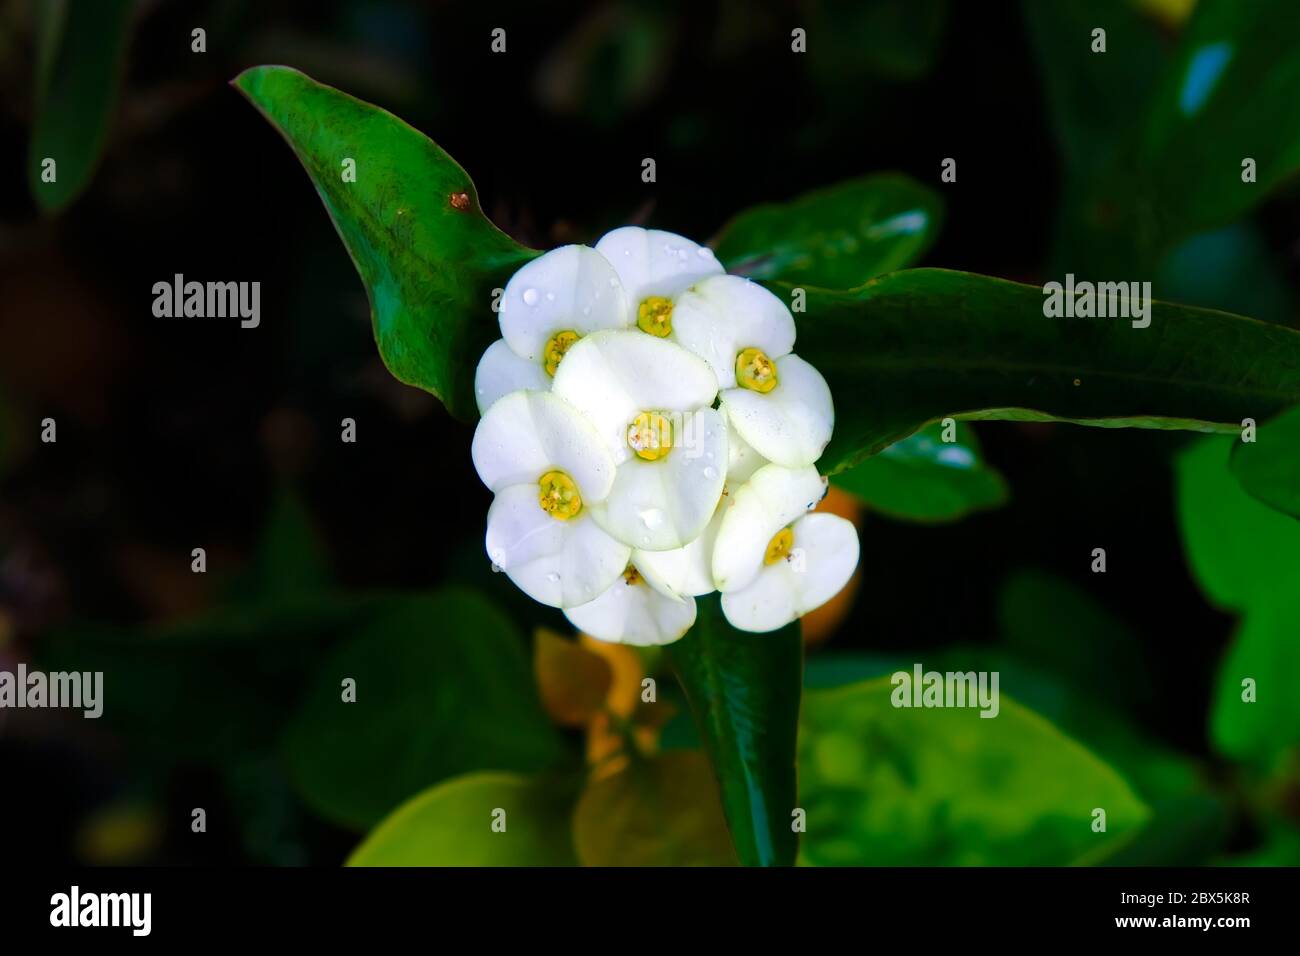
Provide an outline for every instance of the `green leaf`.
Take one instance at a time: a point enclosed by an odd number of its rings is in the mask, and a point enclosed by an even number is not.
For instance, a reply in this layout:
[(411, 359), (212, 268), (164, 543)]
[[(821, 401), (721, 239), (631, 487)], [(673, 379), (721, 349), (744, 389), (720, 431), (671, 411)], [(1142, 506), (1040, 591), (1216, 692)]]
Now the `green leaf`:
[(934, 191), (901, 174), (887, 173), (850, 180), (803, 195), (789, 202), (760, 205), (737, 215), (725, 226), (716, 241), (716, 253), (729, 271), (760, 279), (781, 279), (793, 284), (841, 288), (855, 287), (876, 275), (902, 268), (920, 259), (936, 239), (942, 221), (942, 201)]
[[(1216, 751), (1239, 760), (1268, 762), (1277, 754), (1300, 747), (1300, 696), (1296, 692), (1300, 677), (1300, 595), (1293, 591), (1250, 607), (1219, 670), (1215, 683), (1210, 722), (1211, 737)], [(1253, 700), (1244, 700), (1247, 679), (1253, 685)]]
[(1257, 428), (1255, 441), (1236, 443), (1231, 453), (1231, 469), (1245, 490), (1257, 499), (1290, 516), (1300, 519), (1300, 407), (1296, 407)]
[[(1177, 461), (1179, 518), (1187, 556), (1198, 581), (1213, 603), (1242, 614), (1244, 620), (1218, 672), (1210, 719), (1211, 738), (1217, 751), (1238, 759), (1267, 762), (1300, 743), (1300, 703), (1292, 689), (1300, 683), (1300, 645), (1294, 640), (1300, 625), (1300, 523), (1254, 500), (1238, 485), (1226, 465), (1232, 438), (1205, 439), (1186, 450)], [(1243, 700), (1244, 680), (1254, 681), (1254, 701)]]
[(167, 762), (220, 763), (245, 759), (250, 752), (266, 747), (289, 717), (305, 681), (304, 663), (322, 656), (330, 646), (393, 599), (376, 593), (329, 597), (318, 595), (223, 608), (182, 623), (148, 628), (84, 624), (70, 625), (42, 638), (36, 656), (48, 670), (102, 671), (108, 700), (102, 719), (135, 745)]
[(574, 811), (574, 837), (579, 861), (588, 866), (735, 866), (737, 858), (727, 829), (709, 761), (701, 751), (679, 750), (644, 759), (635, 758), (625, 771), (588, 783)]
[[(522, 247), (496, 228), (482, 213), (475, 188), (467, 173), (435, 143), (391, 114), (284, 67), (262, 66), (243, 71), (233, 82), (285, 138), (310, 175), (366, 287), (370, 301), (375, 338), (386, 366), (398, 380), (436, 394), (455, 416), (468, 420), (476, 416), (472, 377), (482, 352), (499, 334), (492, 308), (492, 289), (504, 286), (510, 275), (537, 252)], [(343, 160), (355, 160), (356, 182), (343, 181)]]
[(718, 780), (724, 812), (740, 862), (745, 865), (793, 865), (797, 850), (797, 838), (791, 827), (791, 815), (796, 806), (795, 748), (802, 679), (802, 639), (797, 622), (772, 633), (757, 634), (736, 630), (724, 619), (717, 594), (698, 599), (698, 621), (685, 637), (666, 648), (669, 660), (686, 694), (694, 719)]
[(1235, 439), (1219, 437), (1200, 440), (1184, 451), (1177, 460), (1177, 505), (1184, 546), (1191, 568), (1210, 601), (1220, 608), (1239, 611), (1248, 607), (1271, 603), (1274, 595), (1296, 593), (1300, 586), (1300, 524), (1252, 498), (1242, 489), (1229, 470), (1227, 461)]
[[(1136, 131), (1138, 119), (1157, 82), (1164, 61), (1163, 45), (1153, 25), (1141, 16), (1132, 0), (1055, 0), (1049, 3), (1021, 0), (1029, 37), (1042, 77), (1053, 129), (1071, 173), (1087, 174), (1105, 165)], [(1106, 53), (1093, 53), (1093, 29), (1106, 30)]]
[(331, 584), (332, 573), (325, 555), (325, 549), (306, 506), (296, 492), (288, 486), (280, 486), (275, 492), (256, 552), (248, 569), (230, 588), (232, 601), (268, 601), (289, 599), (322, 592)]
[(973, 428), (963, 423), (954, 423), (955, 441), (943, 442), (944, 427), (936, 422), (885, 448), (878, 454), (835, 476), (835, 483), (858, 497), (875, 509), (891, 517), (930, 522), (953, 521), (979, 510), (997, 507), (1006, 502), (1009, 491), (1001, 474), (984, 461)]
[[(28, 163), (30, 188), (38, 204), (49, 213), (58, 212), (71, 203), (87, 186), (100, 158), (120, 84), (133, 4), (128, 0), (98, 0), (89, 4), (51, 0), (34, 5), (37, 12), (36, 118), (29, 147)], [(47, 158), (55, 160), (56, 181), (42, 182), (42, 162)]]
[[(1056, 865), (1099, 861), (1133, 836), (1145, 823), (1149, 812), (1127, 783), (1109, 766), (1040, 717), (1001, 694), (998, 716), (986, 720), (973, 708), (894, 708), (889, 677), (831, 690), (810, 691), (805, 698), (799, 745), (800, 803), (809, 818), (800, 861), (818, 865)], [(1095, 807), (1106, 811), (1106, 832), (1092, 830)]]
[(1079, 688), (1086, 689), (1119, 707), (1142, 698), (1150, 683), (1141, 658), (1141, 642), (1130, 627), (1100, 606), (1086, 591), (1064, 578), (1039, 570), (1024, 570), (1011, 575), (1003, 586), (998, 603), (999, 626), (1007, 648), (1027, 663), (1042, 667)]
[[(1259, 0), (1247, 4), (1225, 0), (1206, 0), (1197, 5), (1175, 57), (1156, 94), (1140, 146), (1139, 164), (1144, 173), (1137, 187), (1150, 206), (1160, 232), (1173, 237), (1238, 220), (1300, 167), (1300, 22), (1292, 0)], [(1248, 156), (1257, 162), (1257, 183), (1242, 182), (1242, 160)]]
[[(1049, 318), (1043, 315), (1043, 289), (961, 272), (923, 269), (891, 273), (850, 291), (807, 289), (807, 312), (798, 316), (797, 352), (820, 370), (830, 385), (836, 408), (835, 436), (818, 465), (825, 474), (834, 474), (947, 415), (969, 419), (1056, 420), (1103, 426), (1237, 430), (1243, 418), (1268, 416), (1300, 402), (1300, 332), (1232, 315), (1162, 303), (1152, 303), (1148, 328), (1133, 328), (1129, 319)], [(785, 295), (790, 287), (776, 282), (773, 287)]]
[[(567, 866), (576, 865), (569, 824), (575, 788), (567, 781), (496, 772), (485, 772), (456, 777), (426, 791), (404, 803), (375, 828), (347, 861), (347, 866)], [(493, 821), (503, 819), (498, 811), (504, 811), (504, 831), (493, 831)]]
[(948, 9), (947, 0), (876, 0), (868, 4), (855, 0), (821, 0), (806, 7), (812, 22), (808, 32), (811, 43), (816, 43), (816, 55), (810, 57), (809, 68), (828, 94), (848, 92), (860, 98), (865, 86), (877, 78), (899, 82), (914, 81), (928, 73), (938, 56)]
[[(407, 798), (442, 779), (475, 770), (537, 771), (556, 765), (565, 756), (562, 744), (539, 704), (523, 642), (506, 615), (472, 591), (448, 590), (399, 601), (356, 637), (331, 653), (318, 669), (314, 684), (284, 736), (283, 751), (293, 776), (306, 801), (322, 815), (345, 826), (365, 829)], [(342, 681), (355, 680), (356, 702), (344, 702)]]

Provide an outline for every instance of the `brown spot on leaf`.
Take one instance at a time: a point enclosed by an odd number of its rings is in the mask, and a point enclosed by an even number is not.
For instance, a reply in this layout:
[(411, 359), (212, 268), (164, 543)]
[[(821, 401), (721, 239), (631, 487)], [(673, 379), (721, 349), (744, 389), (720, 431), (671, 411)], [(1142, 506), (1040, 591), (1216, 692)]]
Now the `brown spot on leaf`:
[(450, 195), (449, 200), (451, 206), (460, 211), (467, 211), (470, 207), (470, 198), (466, 192), (457, 192)]

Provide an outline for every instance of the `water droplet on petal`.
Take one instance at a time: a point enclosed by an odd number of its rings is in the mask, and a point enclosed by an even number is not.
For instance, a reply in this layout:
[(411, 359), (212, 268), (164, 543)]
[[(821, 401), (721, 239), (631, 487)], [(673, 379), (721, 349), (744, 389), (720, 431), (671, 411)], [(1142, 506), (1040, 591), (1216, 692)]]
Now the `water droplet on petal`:
[(547, 574), (547, 580), (552, 583), (557, 583), (561, 580), (559, 574), (553, 572)]
[(530, 287), (523, 292), (522, 297), (524, 303), (530, 306), (534, 306), (538, 302), (539, 296), (537, 290)]
[(555, 301), (555, 293), (547, 291), (546, 296), (547, 301)]
[(703, 471), (704, 477), (710, 481), (716, 479), (718, 472), (714, 467), (708, 466)]
[[(663, 511), (657, 508), (648, 508), (638, 512), (639, 518), (646, 527), (652, 530), (661, 526), (663, 523), (665, 516)], [(646, 543), (649, 539), (644, 539)]]
[(697, 255), (701, 258), (706, 259), (710, 259), (714, 257), (714, 254), (712, 249), (706, 246), (702, 246), (697, 249)]

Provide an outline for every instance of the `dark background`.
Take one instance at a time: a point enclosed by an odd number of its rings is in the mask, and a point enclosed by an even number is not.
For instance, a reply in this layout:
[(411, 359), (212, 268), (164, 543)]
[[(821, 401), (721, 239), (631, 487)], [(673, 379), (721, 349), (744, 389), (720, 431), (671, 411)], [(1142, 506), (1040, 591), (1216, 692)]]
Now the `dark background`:
[[(935, 15), (939, 39), (920, 69), (871, 60), (842, 22), (853, 5), (805, 3), (435, 4), (316, 0), (312, 2), (152, 3), (141, 6), (109, 145), (90, 189), (59, 219), (42, 218), (25, 188), (32, 79), (20, 4), (5, 4), (11, 51), (0, 75), (0, 384), (18, 449), (0, 485), (0, 653), (29, 660), (49, 630), (87, 621), (123, 625), (179, 619), (213, 605), (219, 584), (245, 568), (280, 484), (294, 487), (313, 518), (341, 588), (422, 588), (449, 579), (473, 579), (509, 601), (479, 545), (488, 498), (469, 465), (470, 428), (452, 421), (434, 399), (394, 382), (382, 367), (371, 339), (365, 293), (307, 177), (273, 129), (226, 83), (245, 66), (283, 62), (391, 110), (431, 136), (471, 173), (488, 215), (517, 239), (535, 246), (594, 239), (614, 225), (641, 222), (706, 240), (737, 210), (873, 171), (899, 170), (939, 190), (947, 205), (945, 228), (925, 264), (1042, 283), (1061, 187), (1059, 161), (1018, 4), (917, 4), (904, 35), (925, 35)], [(1205, 604), (1185, 565), (1172, 507), (1170, 457), (1186, 436), (993, 422), (978, 426), (987, 456), (1009, 479), (1010, 504), (947, 526), (920, 526), (869, 515), (863, 529), (863, 586), (831, 649), (916, 652), (995, 639), (997, 593), (1010, 572), (1032, 566), (1072, 579), (1138, 634), (1150, 684), (1133, 711), (1151, 736), (1207, 758), (1205, 715), (1212, 674), (1234, 625)], [(67, 714), (10, 714), (0, 734), (0, 817), (7, 835), (0, 856), (81, 859), (75, 834), (90, 814), (136, 787), (138, 766), (129, 742)], [(262, 325), (154, 319), (151, 286), (172, 277), (262, 282)], [(212, 784), (207, 769), (180, 767), (162, 782), (163, 834), (145, 861), (260, 860), (237, 840), (187, 841), (187, 814)], [(1260, 217), (1274, 267), (1293, 284), (1299, 270), (1297, 204), (1283, 198)], [(337, 862), (355, 839), (303, 814), (288, 862)], [(791, 27), (809, 29), (809, 55), (790, 54)], [(209, 575), (190, 575), (189, 551), (207, 547)], [(38, 444), (39, 421), (57, 418), (58, 444)], [(208, 53), (190, 53), (190, 29), (208, 28)], [(340, 418), (357, 419), (357, 444), (338, 441)], [(958, 158), (958, 182), (939, 183), (941, 159)], [(508, 54), (490, 53), (489, 32), (507, 28)], [(1089, 572), (1093, 547), (1108, 551), (1107, 574)], [(658, 182), (642, 183), (640, 160), (656, 157)], [(454, 489), (459, 507), (440, 507), (442, 489)], [(1233, 846), (1250, 846), (1249, 826), (1232, 834)]]

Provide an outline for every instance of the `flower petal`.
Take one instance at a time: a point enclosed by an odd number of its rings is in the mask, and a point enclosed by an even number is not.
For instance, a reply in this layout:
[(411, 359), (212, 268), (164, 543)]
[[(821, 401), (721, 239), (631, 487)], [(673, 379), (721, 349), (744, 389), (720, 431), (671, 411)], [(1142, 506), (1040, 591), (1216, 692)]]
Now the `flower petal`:
[(540, 362), (522, 358), (512, 351), (504, 339), (498, 339), (490, 345), (481, 358), (475, 373), (475, 394), (480, 415), (500, 398), (509, 393), (523, 389), (550, 391), (551, 379)]
[(712, 250), (674, 233), (629, 226), (616, 229), (603, 236), (596, 244), (595, 249), (606, 257), (618, 274), (626, 291), (629, 307), (628, 318), (633, 321), (638, 305), (650, 295), (674, 299), (683, 291), (700, 280), (724, 272), (722, 265), (717, 261)]
[(502, 334), (511, 349), (522, 358), (541, 362), (548, 340), (559, 331), (572, 330), (583, 336), (599, 329), (621, 327), (628, 324), (631, 313), (621, 284), (609, 261), (589, 246), (569, 245), (554, 249), (524, 265), (508, 280), (501, 302), (499, 317)]
[(473, 462), (482, 481), (495, 493), (514, 485), (526, 484), (534, 488), (542, 475), (552, 469), (562, 470), (576, 482), (584, 504), (596, 504), (608, 494), (614, 480), (614, 463), (592, 425), (576, 410), (551, 392), (517, 391), (500, 398), (484, 413), (475, 431), (471, 450)]
[(683, 596), (700, 596), (716, 590), (712, 574), (712, 557), (717, 536), (724, 514), (735, 499), (724, 492), (714, 514), (699, 536), (683, 547), (664, 551), (632, 550), (632, 563), (650, 585), (664, 595), (679, 599)]
[(603, 641), (645, 646), (668, 644), (684, 636), (696, 620), (696, 602), (691, 598), (681, 601), (662, 596), (644, 582), (630, 583), (620, 578), (597, 598), (587, 604), (566, 610), (566, 617), (583, 632)]
[[(675, 343), (636, 331), (599, 331), (579, 341), (566, 353), (553, 381), (553, 392), (572, 404), (596, 426), (617, 463), (633, 454), (627, 444), (627, 428), (641, 411), (686, 412), (712, 405), (717, 393), (717, 381), (706, 363)], [(685, 426), (690, 422), (673, 422)]]
[(619, 465), (609, 495), (593, 509), (593, 517), (615, 538), (631, 546), (652, 552), (680, 548), (699, 536), (715, 513), (724, 486), (727, 456), (727, 434), (722, 415), (712, 408), (703, 408), (679, 418), (674, 446), (660, 459), (648, 462), (632, 456)]
[(812, 464), (818, 459), (830, 439), (834, 423), (834, 410), (830, 390), (825, 380), (813, 366), (793, 353), (776, 360), (778, 384), (767, 394), (740, 387), (723, 390), (722, 404), (732, 425), (744, 440), (768, 460), (792, 468)]
[(728, 457), (727, 480), (729, 486), (738, 487), (748, 481), (758, 469), (770, 463), (742, 439), (728, 419)]
[(762, 569), (767, 546), (776, 533), (813, 508), (825, 493), (826, 484), (812, 465), (795, 470), (772, 464), (760, 469), (731, 496), (735, 501), (723, 517), (714, 548), (712, 567), (715, 585), (724, 593), (746, 587)]
[(607, 589), (623, 572), (630, 556), (630, 549), (611, 538), (584, 512), (566, 521), (556, 520), (540, 508), (536, 484), (508, 486), (497, 494), (488, 513), (486, 539), (487, 552), (494, 565), (504, 571), (517, 586), (535, 600), (550, 606), (565, 608), (587, 603)]
[(792, 315), (781, 299), (757, 283), (737, 276), (722, 275), (708, 278), (682, 293), (676, 300), (672, 315), (672, 338), (711, 365), (722, 389), (736, 388), (735, 364), (738, 354), (746, 348), (760, 348), (771, 360), (790, 354), (795, 342), (795, 325)]
[(764, 567), (746, 587), (722, 595), (723, 613), (732, 625), (742, 630), (764, 632), (777, 629), (821, 606), (837, 594), (849, 581), (858, 563), (860, 546), (856, 529), (849, 521), (831, 514), (810, 514), (799, 519), (792, 527), (794, 538), (792, 550), (786, 557)]

